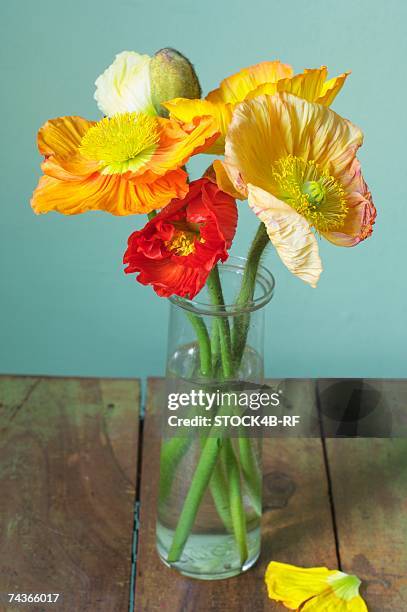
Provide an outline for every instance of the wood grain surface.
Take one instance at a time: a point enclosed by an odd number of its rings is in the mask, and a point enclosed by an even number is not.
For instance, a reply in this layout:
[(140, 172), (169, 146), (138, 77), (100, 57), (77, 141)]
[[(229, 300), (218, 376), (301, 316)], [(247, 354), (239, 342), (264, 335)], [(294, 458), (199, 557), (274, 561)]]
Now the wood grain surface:
[(139, 385), (136, 381), (122, 380), (10, 377), (0, 377), (0, 519), (2, 527), (0, 535), (0, 592), (47, 593), (60, 593), (59, 605), (14, 607), (3, 602), (1, 610), (54, 610), (66, 612), (127, 612), (129, 603), (138, 435)]
[[(155, 551), (155, 513), (159, 466), (160, 417), (163, 410), (163, 380), (151, 379), (148, 386), (147, 408), (144, 427), (141, 484), (141, 509), (136, 581), (135, 612), (207, 612), (281, 610), (281, 606), (276, 605), (267, 598), (264, 582), (264, 574), (267, 563), (273, 559), (296, 564), (337, 566), (335, 544), (321, 440), (317, 438), (266, 439), (264, 443), (264, 504), (262, 553), (257, 565), (247, 573), (238, 577), (222, 581), (207, 582), (185, 578), (162, 564)], [(315, 413), (315, 391), (311, 384), (304, 380), (301, 394), (304, 399), (304, 413)]]
[(338, 535), (340, 557), (343, 571), (356, 574), (362, 581), (361, 593), (365, 598), (370, 612), (405, 612), (407, 608), (407, 443), (407, 439), (329, 439), (327, 444)]
[[(300, 410), (303, 426), (309, 437), (264, 439), (264, 504), (262, 553), (257, 565), (244, 575), (224, 581), (208, 582), (185, 578), (162, 564), (155, 551), (155, 517), (159, 470), (160, 422), (165, 404), (163, 379), (149, 379), (144, 432), (139, 431), (140, 388), (135, 380), (18, 377), (0, 376), (0, 592), (61, 593), (57, 606), (26, 605), (14, 607), (0, 601), (0, 612), (18, 611), (43, 612), (126, 612), (134, 607), (135, 612), (212, 612), (281, 611), (285, 608), (268, 600), (263, 575), (270, 559), (306, 566), (324, 565), (358, 575), (363, 581), (362, 592), (370, 612), (407, 611), (407, 454), (405, 385), (386, 387), (385, 381), (368, 381), (375, 410), (362, 413), (365, 438), (332, 438), (338, 429), (335, 414), (338, 395), (327, 392), (328, 380), (316, 386), (310, 381), (297, 382), (289, 389), (290, 381), (269, 383), (281, 387), (293, 403), (283, 407), (294, 414)], [(138, 537), (133, 533), (135, 501), (141, 510)], [(386, 436), (389, 423), (396, 438), (373, 437), (381, 427)], [(359, 398), (344, 388), (343, 397), (352, 397), (352, 411)], [(136, 566), (132, 561), (132, 548), (138, 540)], [(136, 569), (134, 586), (130, 577)], [(329, 437), (320, 438), (323, 430)]]
[[(327, 438), (325, 442), (331, 483), (340, 560), (343, 571), (356, 574), (362, 581), (361, 593), (365, 598), (370, 612), (407, 611), (407, 441), (406, 436), (407, 410), (407, 387), (405, 381), (375, 380), (370, 379), (337, 381), (325, 379), (318, 382), (319, 398), (324, 430), (327, 435), (335, 434), (358, 433), (362, 438)], [(340, 425), (339, 418), (342, 413), (344, 422)]]

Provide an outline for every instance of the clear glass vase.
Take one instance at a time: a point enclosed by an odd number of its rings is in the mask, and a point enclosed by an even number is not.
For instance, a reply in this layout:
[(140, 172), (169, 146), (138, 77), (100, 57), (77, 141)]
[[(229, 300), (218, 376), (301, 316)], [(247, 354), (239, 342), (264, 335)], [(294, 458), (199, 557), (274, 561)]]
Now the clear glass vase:
[[(259, 266), (253, 299), (244, 305), (236, 303), (246, 262), (244, 258), (230, 257), (226, 263), (219, 266), (219, 278), (223, 289), (222, 304), (213, 304), (213, 293), (206, 286), (195, 301), (176, 298), (170, 298), (170, 313), (167, 370), (167, 404), (164, 408), (157, 524), (157, 548), (162, 561), (185, 575), (201, 579), (220, 579), (234, 576), (250, 568), (256, 561), (260, 552), (261, 488), (262, 475), (261, 458), (261, 432), (213, 426), (216, 415), (223, 421), (225, 416), (237, 413), (236, 396), (263, 384), (264, 311), (273, 294), (274, 280), (269, 270)], [(168, 427), (169, 397), (174, 398), (171, 414), (173, 422), (188, 418), (187, 424), (195, 422), (195, 427)], [(209, 420), (196, 426), (199, 417), (205, 417)], [(225, 356), (225, 337), (231, 353)], [(183, 394), (182, 411), (178, 401)]]

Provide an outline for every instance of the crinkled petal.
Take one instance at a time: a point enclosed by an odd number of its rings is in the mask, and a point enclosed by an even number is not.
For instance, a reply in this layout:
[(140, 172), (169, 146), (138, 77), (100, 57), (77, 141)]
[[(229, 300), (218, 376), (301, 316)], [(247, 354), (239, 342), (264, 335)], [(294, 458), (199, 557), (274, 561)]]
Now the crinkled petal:
[(218, 233), (224, 236), (226, 244), (226, 248), (230, 249), (236, 231), (238, 218), (236, 203), (231, 197), (212, 182), (202, 185), (202, 201), (208, 209), (212, 211), (217, 223)]
[(77, 181), (83, 180), (99, 170), (100, 163), (95, 161), (86, 159), (78, 152), (67, 159), (63, 159), (53, 155), (46, 157), (41, 166), (42, 171), (47, 175), (65, 181)]
[(96, 161), (86, 160), (79, 152), (79, 146), (83, 136), (94, 123), (78, 116), (66, 116), (47, 121), (38, 132), (38, 146), (39, 150), (45, 157), (41, 167), (44, 173), (55, 178), (62, 180), (82, 180), (98, 170), (99, 165)]
[(372, 234), (376, 216), (376, 210), (372, 200), (370, 192), (365, 194), (355, 193), (350, 194), (347, 198), (347, 204), (349, 208), (347, 216), (340, 231), (332, 232), (324, 232), (322, 235), (328, 240), (336, 245), (349, 247), (354, 246), (370, 236)]
[(136, 212), (141, 205), (136, 196), (134, 185), (124, 180), (118, 175), (101, 175), (96, 173), (91, 177), (82, 181), (61, 181), (52, 177), (45, 176), (41, 177), (38, 186), (34, 192), (31, 202), (33, 210), (38, 214), (54, 211), (67, 215), (72, 215), (94, 210), (102, 210), (116, 214), (128, 214)]
[(367, 612), (368, 610), (366, 605), (361, 596), (357, 596), (347, 601), (337, 597), (332, 590), (328, 590), (312, 598), (301, 607), (301, 612)]
[(150, 72), (150, 64), (151, 58), (147, 55), (142, 55), (132, 51), (125, 51), (117, 55), (113, 62), (95, 82), (96, 89), (94, 97), (102, 113), (108, 116), (112, 116), (118, 113), (133, 112), (143, 112), (152, 115), (156, 114), (151, 95)]
[[(257, 87), (251, 91), (246, 95), (245, 100), (248, 101), (256, 98), (263, 95), (273, 95), (278, 92), (278, 82), (272, 82), (270, 83), (265, 83)], [(291, 79), (283, 79), (284, 82)]]
[(194, 267), (188, 267), (176, 262), (174, 257), (157, 261), (153, 259), (150, 260), (142, 255), (136, 254), (124, 259), (124, 263), (129, 265), (125, 269), (125, 273), (129, 274), (138, 272), (137, 281), (144, 285), (152, 285), (157, 294), (161, 297), (169, 297), (174, 294), (174, 286), (176, 289), (176, 295), (183, 297), (194, 297), (202, 287), (209, 273), (205, 270), (200, 270)]
[(145, 172), (150, 172), (157, 175), (161, 175), (171, 170), (181, 167), (188, 161), (191, 156), (207, 150), (217, 139), (219, 135), (217, 128), (216, 121), (211, 117), (200, 117), (187, 124), (182, 124), (174, 120), (159, 118), (161, 129), (159, 145), (149, 161), (134, 176), (141, 175)]
[(177, 98), (162, 104), (170, 112), (170, 116), (183, 122), (188, 123), (199, 117), (206, 116), (213, 117), (216, 123), (216, 128), (221, 134), (213, 145), (204, 152), (211, 154), (223, 154), (224, 150), (224, 141), (228, 126), (232, 117), (232, 104), (217, 103), (202, 99), (198, 99), (192, 100), (184, 98)]
[(338, 570), (329, 570), (325, 567), (309, 568), (304, 568), (276, 562), (270, 562), (267, 568), (265, 577), (269, 598), (282, 603), (286, 607), (293, 610), (312, 612), (367, 612), (367, 606), (359, 594), (360, 580), (355, 576), (348, 575)]
[(244, 183), (251, 183), (267, 190), (272, 190), (274, 186), (271, 167), (272, 163), (287, 155), (292, 147), (293, 136), (289, 131), (291, 127), (288, 116), (280, 128), (280, 107), (278, 94), (274, 96), (261, 96), (253, 100), (239, 104), (234, 111), (232, 121), (229, 127), (225, 145), (225, 169), (237, 189), (236, 180), (239, 176)]
[(291, 93), (297, 96), (305, 99), (311, 102), (315, 101), (322, 89), (327, 76), (327, 68), (324, 66), (318, 69), (306, 69), (303, 73), (296, 75), (291, 79), (284, 79), (282, 83), (278, 82), (278, 92), (284, 92)]
[(252, 99), (262, 95), (273, 95), (278, 92), (284, 92), (292, 94), (305, 99), (311, 102), (315, 101), (321, 94), (324, 83), (327, 75), (327, 70), (325, 66), (320, 68), (307, 70), (290, 78), (285, 78), (273, 83), (264, 83), (251, 92), (245, 99)]
[(82, 181), (63, 181), (47, 176), (42, 176), (31, 200), (32, 209), (38, 214), (54, 211), (68, 215), (77, 214), (93, 210), (102, 210), (115, 215), (127, 215), (139, 213), (147, 213), (154, 209), (167, 205), (173, 197), (182, 197), (187, 192), (186, 175), (184, 171), (180, 170), (162, 177), (154, 183), (146, 185), (139, 185), (127, 180), (120, 175), (103, 175), (96, 173)]
[(318, 69), (307, 69), (302, 73), (290, 78), (282, 79), (275, 83), (264, 83), (251, 92), (246, 96), (246, 100), (255, 98), (261, 95), (273, 95), (278, 92), (287, 92), (312, 102), (316, 102), (325, 106), (330, 106), (342, 87), (347, 77), (350, 73), (345, 73), (326, 81), (327, 72), (327, 68), (324, 66)]
[(329, 570), (325, 567), (309, 568), (303, 568), (283, 563), (271, 562), (268, 566), (266, 571), (265, 578), (269, 597), (284, 604), (287, 608), (295, 610), (299, 609), (302, 604), (309, 599), (326, 591), (329, 587), (327, 581), (328, 577), (337, 574), (338, 570)]
[(284, 78), (288, 78), (292, 76), (292, 67), (277, 60), (278, 61), (266, 61), (250, 66), (223, 80), (218, 88), (210, 92), (206, 98), (212, 102), (236, 103), (244, 100), (248, 93), (264, 83), (272, 83)]
[(39, 129), (37, 141), (40, 153), (45, 156), (55, 155), (62, 159), (67, 159), (76, 153), (83, 136), (95, 123), (78, 116), (63, 116), (48, 121)]
[(290, 206), (258, 187), (248, 184), (248, 203), (253, 211), (265, 225), (270, 239), (282, 261), (291, 272), (313, 287), (316, 286), (323, 268), (319, 255), (318, 245), (314, 234), (305, 218), (300, 215)]
[(215, 108), (220, 105), (206, 101), (208, 100), (200, 99), (175, 98), (161, 104), (169, 111), (170, 116), (185, 123), (191, 122), (195, 117), (204, 116), (214, 116)]
[[(233, 168), (229, 175), (228, 167), (220, 160), (214, 160), (212, 166), (215, 176), (216, 182), (221, 190), (230, 195), (236, 199), (245, 200), (247, 197), (247, 186), (240, 181), (239, 180), (239, 175), (238, 171), (233, 174)], [(236, 187), (239, 186), (239, 189)]]
[(155, 209), (161, 209), (167, 206), (172, 199), (177, 198), (183, 198), (188, 192), (188, 175), (183, 169), (179, 168), (178, 169), (169, 171), (165, 174), (156, 178), (154, 182), (147, 183), (135, 182), (135, 187), (140, 203), (140, 209), (136, 212), (143, 212), (147, 213)]
[(368, 187), (362, 175), (360, 163), (357, 158), (355, 158), (348, 172), (342, 175), (341, 180), (341, 184), (345, 188), (348, 211), (344, 224), (340, 231), (322, 233), (325, 238), (336, 245), (349, 247), (354, 246), (371, 235), (376, 217), (376, 209), (372, 200), (372, 196)]
[(355, 157), (356, 151), (363, 141), (362, 132), (354, 125), (331, 110), (318, 104), (312, 103), (287, 93), (279, 93), (272, 96), (264, 95), (240, 104), (235, 108), (226, 140), (225, 151), (225, 164), (238, 169), (244, 181), (273, 192), (275, 185), (272, 172), (272, 164), (282, 158), (291, 155), (307, 160), (314, 160), (323, 169), (338, 178), (349, 169)]
[(324, 83), (320, 96), (314, 101), (325, 106), (330, 106), (342, 88), (347, 78), (350, 74), (350, 72), (345, 72), (340, 75), (329, 80)]

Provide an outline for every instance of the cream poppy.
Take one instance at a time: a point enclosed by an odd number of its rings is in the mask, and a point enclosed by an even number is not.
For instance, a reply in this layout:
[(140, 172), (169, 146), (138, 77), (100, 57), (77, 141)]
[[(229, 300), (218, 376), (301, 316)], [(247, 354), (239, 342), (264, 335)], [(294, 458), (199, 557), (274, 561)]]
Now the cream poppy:
[(328, 108), (287, 93), (279, 93), (272, 95), (262, 95), (242, 103), (236, 107), (227, 133), (224, 162), (214, 162), (219, 187), (235, 196), (238, 191), (242, 199), (247, 197), (250, 207), (265, 225), (270, 239), (282, 260), (290, 271), (315, 288), (322, 270), (322, 264), (319, 255), (317, 236), (323, 236), (332, 243), (343, 246), (354, 246), (371, 234), (376, 212), (369, 190), (362, 176), (356, 153), (364, 140), (360, 129)]

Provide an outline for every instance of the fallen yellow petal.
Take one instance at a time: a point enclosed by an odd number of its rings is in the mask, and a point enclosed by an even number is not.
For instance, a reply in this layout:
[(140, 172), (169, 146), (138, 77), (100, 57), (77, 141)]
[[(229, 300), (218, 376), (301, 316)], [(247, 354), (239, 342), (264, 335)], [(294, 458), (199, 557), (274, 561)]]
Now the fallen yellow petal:
[(355, 576), (336, 570), (330, 570), (324, 567), (304, 568), (282, 563), (270, 562), (267, 568), (265, 577), (269, 598), (283, 604), (288, 609), (304, 612), (367, 612), (366, 604), (359, 594), (360, 580)]

